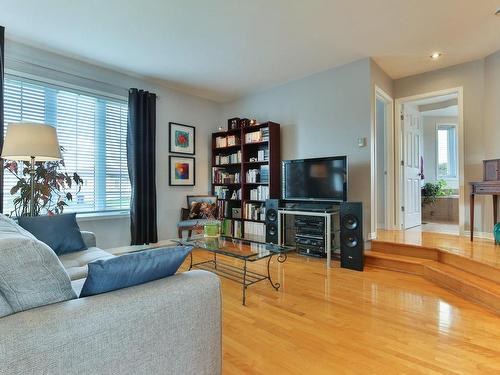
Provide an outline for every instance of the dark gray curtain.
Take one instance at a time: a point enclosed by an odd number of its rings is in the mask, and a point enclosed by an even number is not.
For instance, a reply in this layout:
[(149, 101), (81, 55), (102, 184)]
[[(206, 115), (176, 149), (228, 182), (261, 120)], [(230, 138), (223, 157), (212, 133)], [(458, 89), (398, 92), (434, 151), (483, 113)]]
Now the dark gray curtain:
[[(5, 30), (3, 26), (0, 26), (0, 151), (3, 147), (4, 135), (4, 39), (4, 32)], [(3, 187), (4, 183), (3, 178), (4, 173), (3, 166), (3, 159), (1, 163), (0, 174), (0, 212), (3, 213)]]
[(156, 94), (134, 88), (129, 90), (128, 117), (127, 150), (128, 170), (132, 189), (130, 215), (131, 221), (131, 245), (153, 243), (158, 241), (157, 234), (157, 218), (155, 170), (156, 172), (155, 153), (156, 123)]

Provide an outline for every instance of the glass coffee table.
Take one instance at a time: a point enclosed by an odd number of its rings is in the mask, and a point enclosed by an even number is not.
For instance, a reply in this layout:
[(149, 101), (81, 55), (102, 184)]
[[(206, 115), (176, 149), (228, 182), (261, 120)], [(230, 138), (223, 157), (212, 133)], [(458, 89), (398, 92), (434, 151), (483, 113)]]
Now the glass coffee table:
[[(195, 268), (207, 270), (215, 273), (220, 276), (238, 283), (242, 285), (242, 304), (245, 305), (246, 301), (246, 291), (247, 287), (256, 283), (267, 280), (276, 291), (282, 286), (277, 282), (273, 282), (270, 271), (270, 267), (271, 259), (275, 256), (278, 263), (284, 263), (287, 258), (287, 253), (296, 249), (294, 247), (254, 242), (248, 240), (228, 238), (229, 237), (208, 238), (199, 236), (186, 239), (178, 239), (173, 241), (185, 246), (192, 246), (195, 248), (206, 250), (213, 254), (213, 258), (209, 260), (198, 262), (193, 262), (193, 254), (190, 255), (190, 264), (189, 269)], [(267, 259), (267, 275), (260, 274), (249, 270), (247, 266), (247, 262), (255, 262)], [(241, 260), (243, 262), (242, 266), (225, 263), (216, 257), (220, 255)]]

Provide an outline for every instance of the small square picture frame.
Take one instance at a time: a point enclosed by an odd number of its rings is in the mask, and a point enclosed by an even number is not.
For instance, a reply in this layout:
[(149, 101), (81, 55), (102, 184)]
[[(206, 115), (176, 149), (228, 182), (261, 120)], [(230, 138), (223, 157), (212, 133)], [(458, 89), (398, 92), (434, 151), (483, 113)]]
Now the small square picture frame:
[(171, 153), (191, 155), (195, 155), (195, 128), (194, 126), (177, 123), (173, 122), (169, 122), (169, 152)]
[(169, 186), (195, 186), (195, 177), (196, 175), (195, 158), (193, 157), (169, 155)]

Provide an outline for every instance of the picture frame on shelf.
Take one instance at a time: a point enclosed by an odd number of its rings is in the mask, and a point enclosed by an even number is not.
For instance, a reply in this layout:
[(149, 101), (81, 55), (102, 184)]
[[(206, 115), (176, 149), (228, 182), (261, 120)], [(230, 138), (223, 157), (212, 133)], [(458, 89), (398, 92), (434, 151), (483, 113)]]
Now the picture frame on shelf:
[(195, 157), (178, 156), (170, 155), (169, 158), (169, 186), (195, 186)]
[(195, 155), (195, 128), (196, 127), (173, 122), (169, 122), (169, 152), (172, 153), (192, 155)]

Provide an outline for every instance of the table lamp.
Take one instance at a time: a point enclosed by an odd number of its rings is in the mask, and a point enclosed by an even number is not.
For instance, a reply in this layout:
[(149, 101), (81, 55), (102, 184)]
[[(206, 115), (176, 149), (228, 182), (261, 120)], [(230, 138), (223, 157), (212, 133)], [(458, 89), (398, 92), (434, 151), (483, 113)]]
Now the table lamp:
[(30, 215), (33, 216), (34, 212), (34, 184), (35, 162), (46, 161), (56, 161), (62, 159), (61, 152), (57, 136), (56, 128), (50, 125), (37, 123), (18, 122), (20, 123), (9, 123), (5, 138), (1, 156), (4, 159), (24, 161), (30, 161), (31, 190)]

